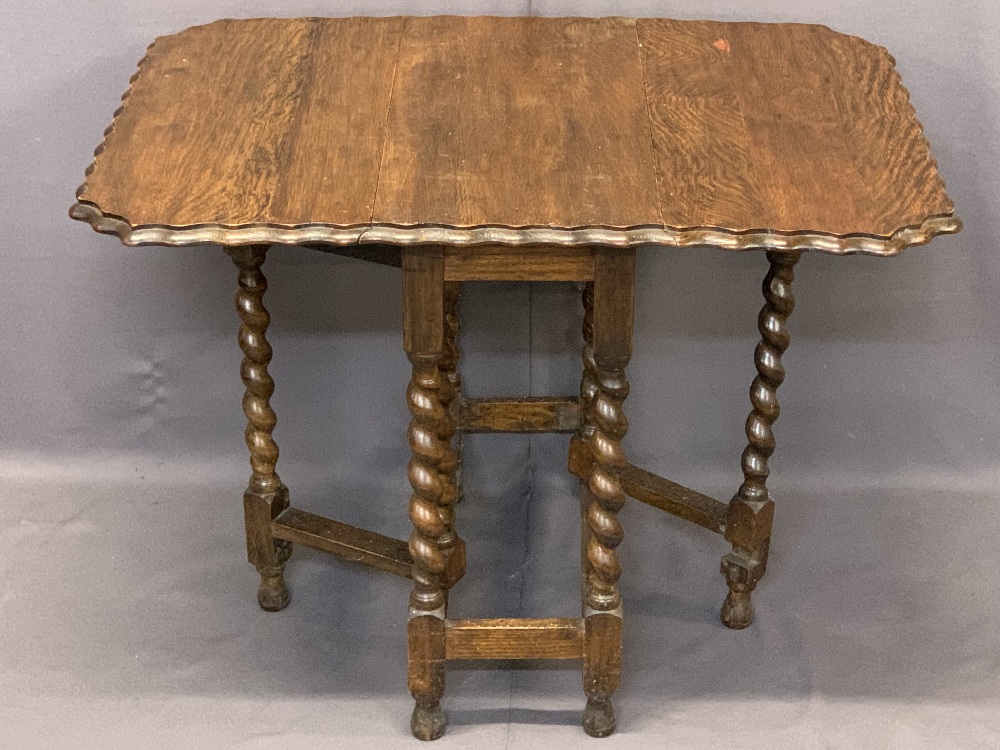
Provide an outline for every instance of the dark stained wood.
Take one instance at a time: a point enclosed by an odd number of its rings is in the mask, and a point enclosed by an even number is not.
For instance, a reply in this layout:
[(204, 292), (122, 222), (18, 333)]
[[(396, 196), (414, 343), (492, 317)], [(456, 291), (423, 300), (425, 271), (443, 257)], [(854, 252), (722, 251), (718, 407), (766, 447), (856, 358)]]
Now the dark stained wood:
[(271, 523), (289, 504), (289, 493), (276, 471), (279, 449), (271, 434), (278, 420), (269, 402), (276, 386), (268, 370), (273, 350), (265, 335), (271, 318), (262, 300), (268, 283), (261, 269), (268, 249), (262, 245), (227, 249), (238, 270), (238, 290), (235, 297), (235, 305), (241, 320), (238, 335), (239, 344), (244, 356), (239, 369), (245, 388), (242, 404), (247, 423), (244, 436), (250, 455), (251, 475), (244, 497), (244, 512), (248, 558), (260, 575), (258, 603), (265, 611), (280, 611), (288, 605), (291, 597), (284, 580), (284, 566), (291, 552), (291, 544), (273, 537)]
[(578, 435), (570, 441), (568, 456), (568, 471), (572, 474), (584, 480), (588, 477), (594, 460), (589, 444), (589, 440), (583, 438)]
[[(457, 283), (438, 281), (437, 276), (440, 269), (435, 259), (435, 284), (440, 283), (442, 290), (442, 308), (440, 312), (431, 312), (430, 318), (440, 318), (442, 327), (442, 349), (437, 364), (439, 369), (441, 386), (439, 394), (442, 413), (438, 421), (438, 439), (443, 450), (441, 459), (437, 466), (442, 482), (443, 491), (439, 501), (439, 515), (445, 526), (444, 533), (439, 536), (437, 546), (446, 559), (446, 568), (442, 583), (446, 591), (465, 574), (465, 546), (456, 529), (456, 507), (460, 492), (458, 485), (460, 456), (455, 445), (455, 439), (458, 429), (458, 421), (454, 413), (453, 404), (461, 401), (461, 378), (458, 372), (460, 353), (458, 345), (458, 307), (461, 285)], [(431, 296), (436, 300), (436, 294)]]
[[(129, 244), (443, 244), (466, 247), (470, 258), (490, 254), (489, 245), (568, 247), (662, 245), (892, 254), (960, 227), (907, 95), (885, 49), (820, 26), (631, 19), (439, 17), (224, 20), (159, 39), (149, 48), (70, 213)], [(364, 257), (392, 263), (395, 255), (377, 250)]]
[(581, 619), (558, 618), (536, 619), (516, 618), (446, 621), (446, 658), (453, 659), (578, 659), (583, 657), (584, 626)]
[(400, 225), (438, 224), (461, 227), (491, 225), (514, 227), (627, 227), (660, 223), (634, 20), (629, 19), (425, 17), (408, 19), (400, 51), (373, 222)]
[(751, 625), (754, 614), (751, 596), (755, 587), (766, 571), (774, 509), (766, 483), (769, 475), (768, 461), (777, 446), (772, 429), (781, 412), (776, 392), (786, 376), (781, 357), (791, 343), (786, 321), (794, 309), (795, 301), (791, 287), (799, 254), (768, 252), (769, 269), (761, 286), (765, 301), (758, 317), (758, 327), (761, 339), (755, 350), (754, 360), (757, 373), (750, 390), (752, 410), (746, 421), (745, 430), (748, 443), (741, 457), (741, 467), (744, 479), (728, 507), (725, 536), (734, 549), (722, 559), (721, 569), (730, 590), (719, 615), (727, 627), (741, 629)]
[(747, 228), (767, 226), (757, 188), (751, 151), (733, 78), (734, 70), (732, 53), (711, 42), (725, 38), (726, 23), (658, 20), (652, 23), (640, 18), (637, 25), (643, 60), (645, 83), (663, 221), (675, 227), (708, 226)]
[(448, 590), (464, 577), (466, 570), (466, 545), (464, 540), (456, 537), (455, 542), (446, 548), (446, 564), (442, 580), (442, 585)]
[[(624, 371), (632, 351), (634, 251), (601, 248), (596, 251), (593, 293), (592, 327), (585, 318), (584, 385), (591, 378), (592, 393), (581, 388), (581, 400), (590, 404), (585, 426), (593, 459), (588, 476), (586, 519), (589, 526), (587, 553), (589, 575), (585, 584), (585, 622), (584, 689), (588, 697), (583, 724), (585, 731), (592, 736), (603, 737), (613, 733), (616, 721), (610, 698), (619, 686), (621, 662), (621, 598), (617, 583), (622, 571), (617, 551), (625, 533), (617, 516), (626, 500), (619, 473), (628, 465), (621, 444), (629, 426), (622, 407), (630, 388)], [(587, 306), (591, 290), (587, 288), (584, 301)]]
[(441, 358), (444, 344), (444, 256), (442, 247), (418, 247), (403, 249), (403, 334), (404, 348), (407, 353), (435, 363)]
[(634, 249), (600, 248), (595, 251), (593, 346), (594, 356), (601, 370), (623, 369), (632, 354), (635, 257)]
[(619, 472), (623, 487), (629, 496), (715, 532), (720, 534), (724, 531), (727, 505), (719, 501), (632, 465)]
[(295, 508), (287, 508), (271, 524), (271, 533), (276, 538), (318, 549), (348, 560), (362, 563), (404, 577), (411, 577), (412, 559), (406, 542), (354, 527)]
[[(70, 214), (131, 244), (222, 243), (239, 267), (240, 344), (252, 475), (245, 499), (248, 553), (261, 575), (260, 606), (278, 610), (289, 602), (282, 571), (293, 541), (413, 578), (408, 625), (409, 685), (416, 702), (410, 728), (420, 740), (440, 738), (447, 724), (441, 705), (446, 659), (583, 659), (586, 732), (600, 738), (616, 729), (612, 701), (621, 673), (620, 512), (627, 494), (724, 535), (733, 548), (720, 565), (730, 590), (721, 615), (728, 627), (744, 627), (752, 620), (751, 592), (766, 568), (774, 506), (766, 485), (791, 299), (792, 268), (801, 249), (889, 254), (960, 227), (891, 59), (883, 49), (821, 27), (656, 20), (431, 17), (402, 19), (271, 19), (221, 22), (158, 40), (143, 62)], [(268, 242), (307, 244), (352, 257), (403, 266), (403, 343), (413, 368), (408, 399), (412, 533), (408, 544), (288, 507), (288, 492), (278, 477), (267, 330), (262, 263)], [(729, 506), (632, 466), (622, 451), (633, 328), (635, 245), (648, 244), (767, 248), (769, 263), (743, 465), (744, 481)], [(582, 478), (583, 619), (446, 620), (449, 590), (465, 573), (466, 549), (455, 528), (461, 432), (574, 432), (569, 469)], [(584, 280), (583, 369), (579, 398), (463, 399), (458, 369), (458, 290), (461, 280)]]
[(579, 426), (580, 416), (578, 399), (574, 397), (530, 397), (517, 399), (466, 399), (462, 404), (461, 429), (464, 433), (556, 432), (575, 432)]
[[(461, 282), (444, 282), (444, 336), (443, 353), (439, 365), (450, 387), (451, 396), (448, 408), (451, 425), (457, 427), (461, 421), (462, 389), (462, 381), (459, 369), (461, 354), (459, 343), (459, 308), (461, 292)], [(462, 448), (463, 434), (457, 428), (450, 441), (454, 466), (450, 471), (450, 486), (454, 488), (456, 495), (454, 503), (460, 502), (462, 498), (461, 472), (462, 468)], [(464, 547), (463, 549), (463, 567), (464, 565)]]
[(445, 353), (446, 303), (443, 249), (435, 246), (404, 249), (403, 253), (403, 311), (404, 347), (413, 369), (406, 396), (411, 418), (407, 436), (412, 455), (406, 472), (412, 489), (408, 512), (414, 527), (409, 540), (414, 586), (409, 599), (410, 618), (408, 631), (409, 683), (415, 702), (410, 729), (418, 739), (429, 740), (443, 735), (447, 720), (439, 704), (444, 688), (445, 633), (444, 626), (449, 587), (462, 575), (448, 564), (453, 561), (464, 570), (464, 547), (454, 532), (454, 504), (457, 500), (456, 477), (457, 459), (449, 439), (455, 432), (448, 405), (458, 397), (456, 385), (442, 365), (450, 366)]
[(80, 199), (100, 205), (104, 212), (125, 217), (134, 226), (220, 224), (231, 226), (261, 224), (291, 226), (318, 223), (349, 227), (370, 223), (402, 18), (223, 20), (158, 39), (149, 51)]
[(408, 625), (408, 687), (415, 700), (415, 705), (411, 720), (411, 730), (415, 737), (424, 741), (436, 739), (443, 735), (446, 727), (446, 717), (439, 703), (445, 688), (445, 620), (431, 616), (419, 616), (410, 618)]
[(918, 226), (929, 217), (954, 213), (929, 155), (929, 149), (887, 51), (863, 40), (814, 25), (671, 21), (667, 19), (638, 19), (637, 25), (642, 51), (664, 224), (675, 227), (714, 226), (736, 231), (768, 229), (783, 232), (814, 231), (840, 235), (854, 233), (886, 236), (906, 226)]
[(445, 251), (445, 278), (449, 281), (495, 281), (499, 280), (522, 281), (532, 280), (543, 281), (589, 281), (593, 279), (594, 269), (593, 251), (589, 248), (567, 248), (544, 246), (514, 249), (498, 246), (448, 247)]
[[(589, 487), (589, 478), (593, 460), (590, 442), (595, 428), (593, 418), (593, 402), (598, 390), (596, 366), (593, 355), (594, 282), (584, 284), (581, 298), (583, 313), (581, 329), (583, 345), (581, 349), (581, 361), (582, 369), (579, 392), (580, 424), (577, 434), (570, 442), (569, 470), (580, 478), (579, 498), (580, 516), (581, 611), (586, 616), (588, 590), (591, 569), (588, 554), (592, 535), (588, 519), (588, 511), (594, 499)], [(579, 471), (575, 471), (574, 456), (585, 451), (586, 461)]]
[[(651, 506), (694, 523), (717, 533), (724, 533), (726, 524), (727, 504), (714, 499), (630, 464), (619, 471), (619, 478), (626, 494)], [(588, 478), (593, 462), (593, 454), (588, 444), (580, 439), (573, 439), (570, 444), (569, 459), (569, 472), (583, 479)]]
[(616, 719), (611, 698), (620, 685), (621, 669), (622, 618), (611, 614), (591, 614), (585, 618), (585, 630), (583, 674), (584, 690), (588, 698), (583, 723), (584, 730), (592, 737), (605, 737), (613, 733), (616, 727)]

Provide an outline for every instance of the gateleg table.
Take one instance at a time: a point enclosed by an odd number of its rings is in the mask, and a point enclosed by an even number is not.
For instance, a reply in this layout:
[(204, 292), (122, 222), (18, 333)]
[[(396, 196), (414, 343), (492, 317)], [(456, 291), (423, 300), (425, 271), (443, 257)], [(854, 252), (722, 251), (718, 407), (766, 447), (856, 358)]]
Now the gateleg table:
[[(259, 604), (275, 611), (289, 604), (283, 569), (292, 544), (303, 544), (414, 579), (409, 605), (409, 685), (416, 702), (410, 727), (421, 740), (438, 738), (447, 724), (441, 706), (446, 662), (455, 659), (582, 659), (587, 733), (605, 737), (616, 728), (611, 700), (620, 678), (622, 610), (616, 549), (624, 536), (617, 515), (628, 495), (722, 535), (732, 547), (720, 565), (729, 589), (721, 614), (727, 627), (744, 628), (752, 621), (751, 593), (766, 569), (774, 505), (766, 484), (791, 314), (793, 269), (804, 250), (889, 256), (961, 228), (889, 53), (861, 39), (812, 25), (696, 22), (656, 19), (399, 17), (224, 20), (157, 39), (142, 61), (69, 213), (129, 245), (222, 245), (238, 267), (241, 367), (252, 474), (244, 499), (249, 559), (260, 573)], [(299, 245), (403, 268), (403, 343), (413, 368), (407, 397), (412, 416), (409, 431), (412, 535), (407, 543), (295, 509), (276, 470), (275, 422), (262, 263), (274, 244)], [(624, 457), (626, 369), (632, 350), (634, 256), (637, 245), (765, 250), (768, 262), (741, 484), (728, 504), (639, 469)], [(479, 432), (572, 432), (568, 468), (582, 480), (583, 604), (581, 618), (456, 620), (447, 615), (448, 592), (464, 574), (466, 550), (455, 526), (462, 435)], [(458, 296), (462, 281), (533, 280), (585, 283), (580, 394), (544, 398), (474, 399), (463, 397), (458, 369)]]

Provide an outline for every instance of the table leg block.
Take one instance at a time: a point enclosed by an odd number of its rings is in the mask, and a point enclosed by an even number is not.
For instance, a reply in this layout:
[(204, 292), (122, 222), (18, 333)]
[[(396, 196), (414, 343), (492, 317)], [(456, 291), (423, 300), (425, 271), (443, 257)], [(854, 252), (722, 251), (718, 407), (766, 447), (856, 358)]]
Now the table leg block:
[(448, 554), (444, 572), (442, 578), (442, 584), (446, 590), (451, 588), (464, 577), (466, 569), (466, 545), (464, 539), (458, 538), (455, 544), (448, 550)]
[(621, 671), (621, 650), (622, 618), (615, 613), (591, 614), (585, 618), (584, 655), (583, 675), (584, 691), (588, 698), (583, 721), (583, 727), (587, 734), (594, 737), (606, 737), (613, 733), (616, 727), (616, 719), (612, 703), (612, 697), (619, 687)]
[(437, 616), (418, 616), (410, 619), (408, 625), (408, 677), (409, 689), (416, 703), (411, 719), (411, 731), (416, 738), (427, 741), (437, 739), (444, 734), (447, 721), (440, 703), (445, 687), (445, 621)]
[(258, 592), (258, 603), (263, 610), (272, 612), (284, 609), (290, 601), (290, 595), (284, 580), (284, 566), (291, 552), (291, 546), (287, 541), (276, 539), (271, 532), (272, 519), (283, 511), (289, 505), (288, 490), (283, 486), (275, 493), (258, 493), (248, 489), (244, 494), (244, 513), (248, 559), (261, 576)]

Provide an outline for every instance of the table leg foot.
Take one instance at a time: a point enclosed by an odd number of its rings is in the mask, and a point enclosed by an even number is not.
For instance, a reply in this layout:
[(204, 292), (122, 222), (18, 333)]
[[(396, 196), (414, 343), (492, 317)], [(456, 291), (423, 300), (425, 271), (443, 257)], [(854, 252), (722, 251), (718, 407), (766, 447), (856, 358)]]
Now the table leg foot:
[(282, 611), (290, 602), (290, 593), (284, 581), (283, 570), (279, 569), (275, 572), (261, 571), (261, 581), (257, 598), (259, 606), (264, 610), (270, 612)]
[(274, 547), (274, 565), (258, 565), (257, 569), (261, 579), (258, 591), (257, 600), (261, 609), (270, 612), (278, 612), (287, 607), (290, 602), (290, 593), (285, 582), (284, 575), (285, 564), (291, 555), (292, 549), (292, 544), (284, 540), (274, 539), (273, 543)]
[(583, 726), (584, 731), (591, 737), (602, 738), (610, 736), (616, 730), (616, 718), (611, 699), (603, 700), (588, 698), (584, 713)]
[(721, 610), (720, 619), (726, 627), (737, 630), (744, 629), (752, 623), (754, 618), (754, 610), (752, 600), (752, 592), (757, 582), (751, 569), (738, 559), (736, 555), (731, 554), (722, 559), (721, 571), (726, 579), (729, 591)]
[(739, 592), (731, 590), (724, 602), (720, 615), (720, 619), (726, 627), (736, 630), (744, 629), (753, 623), (754, 611), (750, 592)]
[(447, 718), (438, 700), (432, 703), (424, 704), (418, 701), (414, 708), (411, 718), (411, 730), (414, 737), (424, 741), (432, 741), (438, 739), (444, 735), (447, 724)]

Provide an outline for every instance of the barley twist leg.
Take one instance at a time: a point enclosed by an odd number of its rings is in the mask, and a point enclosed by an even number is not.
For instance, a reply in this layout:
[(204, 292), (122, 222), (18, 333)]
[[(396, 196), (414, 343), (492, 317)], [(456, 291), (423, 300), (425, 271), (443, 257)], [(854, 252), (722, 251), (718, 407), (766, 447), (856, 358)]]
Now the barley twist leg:
[(601, 248), (595, 252), (595, 281), (584, 291), (584, 370), (581, 386), (581, 407), (586, 409), (581, 428), (587, 435), (593, 459), (585, 493), (588, 536), (586, 552), (585, 617), (583, 682), (587, 700), (583, 722), (584, 730), (593, 737), (606, 737), (615, 731), (617, 721), (611, 699), (620, 685), (622, 622), (621, 598), (617, 585), (621, 572), (617, 549), (623, 538), (623, 529), (617, 517), (626, 500), (619, 473), (627, 466), (621, 443), (629, 427), (622, 408), (629, 391), (625, 368), (631, 356), (635, 251)]
[(761, 340), (755, 351), (756, 376), (750, 390), (752, 409), (746, 423), (747, 446), (743, 453), (741, 463), (744, 480), (729, 505), (726, 524), (726, 538), (733, 544), (733, 551), (722, 558), (721, 569), (730, 590), (721, 611), (721, 619), (728, 628), (741, 629), (750, 625), (754, 615), (751, 594), (766, 570), (774, 508), (766, 483), (769, 473), (768, 460), (776, 448), (772, 428), (780, 413), (777, 391), (785, 376), (781, 357), (788, 347), (790, 339), (786, 323), (795, 303), (791, 288), (799, 253), (767, 252), (770, 267), (762, 286), (765, 302), (757, 319)]
[(406, 395), (412, 417), (408, 434), (412, 456), (408, 468), (408, 477), (413, 490), (410, 501), (410, 517), (414, 527), (408, 545), (413, 559), (412, 574), (414, 585), (409, 602), (408, 642), (408, 685), (415, 702), (411, 720), (411, 731), (418, 740), (434, 740), (443, 735), (448, 721), (440, 704), (445, 688), (445, 628), (449, 559), (456, 548), (449, 536), (455, 493), (453, 489), (451, 437), (455, 431), (446, 400), (455, 399), (452, 382), (441, 369), (445, 353), (445, 292), (443, 247), (416, 247), (403, 249), (403, 313), (404, 347), (412, 366), (412, 378)]
[(243, 399), (243, 410), (248, 422), (245, 432), (245, 440), (250, 452), (251, 476), (244, 498), (248, 559), (258, 569), (261, 579), (258, 595), (259, 606), (268, 611), (278, 611), (287, 606), (290, 596), (284, 581), (284, 565), (291, 552), (291, 545), (286, 541), (274, 539), (271, 533), (271, 521), (289, 505), (288, 491), (281, 481), (275, 469), (280, 451), (272, 436), (277, 419), (269, 401), (274, 391), (274, 382), (267, 369), (272, 357), (272, 349), (265, 335), (271, 318), (262, 301), (268, 284), (261, 270), (267, 251), (266, 246), (245, 246), (227, 250), (239, 270), (236, 303), (241, 322), (237, 339), (244, 356), (241, 366), (241, 377), (246, 389)]
[(424, 653), (443, 643), (443, 616), (446, 600), (445, 573), (447, 561), (447, 545), (441, 545), (448, 531), (447, 510), (442, 502), (447, 496), (446, 483), (440, 467), (450, 451), (440, 436), (447, 431), (447, 412), (441, 400), (444, 379), (436, 363), (415, 362), (407, 396), (412, 418), (409, 430), (409, 440), (412, 456), (408, 469), (408, 476), (413, 492), (410, 502), (410, 517), (414, 527), (409, 542), (413, 563), (414, 588), (410, 597), (409, 649), (412, 661), (419, 654), (420, 669), (411, 669), (410, 687), (416, 703), (411, 720), (411, 730), (418, 739), (428, 740), (439, 738), (445, 730), (445, 717), (439, 703), (444, 691), (443, 655)]
[[(458, 318), (459, 282), (445, 283), (444, 296), (444, 335), (442, 355), (439, 365), (441, 380), (440, 398), (444, 413), (438, 436), (442, 443), (443, 455), (438, 468), (442, 476), (443, 492), (440, 501), (440, 514), (446, 528), (438, 540), (438, 546), (448, 559), (448, 573), (443, 582), (447, 591), (464, 573), (464, 544), (455, 529), (455, 507), (459, 501), (461, 490), (459, 485), (460, 455), (455, 445), (457, 429), (455, 408), (460, 406), (461, 392), (461, 379), (457, 369), (460, 354), (457, 341), (459, 322)], [(449, 560), (454, 555), (460, 555), (461, 559)]]
[[(582, 369), (579, 396), (580, 425), (576, 437), (589, 444), (594, 431), (594, 423), (591, 415), (592, 407), (597, 391), (597, 375), (593, 349), (594, 329), (594, 282), (587, 282), (583, 288), (582, 301), (584, 312), (582, 326), (583, 347), (581, 351)], [(588, 519), (588, 510), (593, 499), (589, 489), (589, 481), (581, 479), (580, 486), (581, 552), (581, 575), (582, 599), (585, 615), (590, 569), (588, 556), (591, 534)]]

